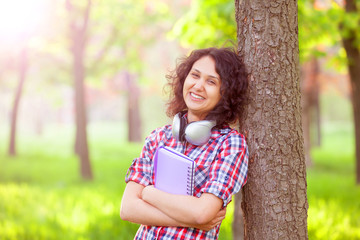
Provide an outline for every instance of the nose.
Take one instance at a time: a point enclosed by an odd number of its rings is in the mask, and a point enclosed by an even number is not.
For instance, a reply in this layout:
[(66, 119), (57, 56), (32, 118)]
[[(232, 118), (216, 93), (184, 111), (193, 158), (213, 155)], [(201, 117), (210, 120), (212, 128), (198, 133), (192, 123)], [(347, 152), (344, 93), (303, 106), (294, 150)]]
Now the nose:
[(205, 82), (203, 78), (198, 79), (196, 82), (195, 82), (193, 87), (196, 89), (199, 89), (200, 90), (204, 88), (204, 84)]

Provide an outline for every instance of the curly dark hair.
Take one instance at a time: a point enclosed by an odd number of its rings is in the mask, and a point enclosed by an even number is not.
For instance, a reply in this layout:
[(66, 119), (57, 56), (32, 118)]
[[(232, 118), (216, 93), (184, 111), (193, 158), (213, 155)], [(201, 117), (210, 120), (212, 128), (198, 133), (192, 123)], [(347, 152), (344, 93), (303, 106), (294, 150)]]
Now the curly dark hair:
[(233, 48), (207, 48), (192, 51), (190, 55), (186, 57), (180, 58), (176, 68), (166, 76), (168, 82), (166, 86), (170, 88), (170, 93), (169, 100), (167, 103), (167, 116), (172, 117), (179, 112), (188, 110), (183, 97), (183, 86), (186, 78), (192, 68), (193, 64), (202, 57), (209, 56), (215, 60), (215, 69), (221, 79), (221, 86), (220, 88), (221, 98), (219, 102), (212, 111), (210, 111), (206, 118), (208, 120), (216, 120), (218, 126), (235, 123), (242, 115), (244, 111), (244, 108), (248, 101), (247, 92), (248, 86), (247, 73), (243, 61), (234, 50)]

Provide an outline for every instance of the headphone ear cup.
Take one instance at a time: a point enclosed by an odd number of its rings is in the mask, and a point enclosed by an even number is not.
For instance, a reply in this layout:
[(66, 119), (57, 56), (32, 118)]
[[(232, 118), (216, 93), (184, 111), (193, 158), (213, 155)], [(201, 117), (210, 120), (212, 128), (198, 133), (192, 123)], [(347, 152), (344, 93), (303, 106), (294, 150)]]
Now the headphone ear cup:
[(186, 140), (192, 144), (197, 145), (202, 145), (206, 143), (209, 139), (211, 135), (211, 131), (214, 126), (216, 125), (216, 121), (202, 120), (204, 121), (191, 122), (193, 123), (188, 124), (185, 130), (185, 136)]
[(180, 120), (179, 138), (179, 139), (181, 142), (185, 141), (185, 137), (186, 137), (185, 131), (187, 127), (187, 120), (185, 118), (181, 117)]
[(173, 120), (172, 129), (172, 133), (173, 135), (176, 140), (179, 140), (180, 130), (181, 121), (180, 123), (181, 116), (180, 118), (179, 114), (181, 113), (179, 113), (175, 115)]
[(211, 135), (211, 131), (214, 126), (216, 125), (216, 121), (210, 120), (206, 120), (198, 121), (187, 124), (187, 119), (183, 117), (181, 113), (179, 113), (174, 116), (172, 127), (172, 133), (175, 139), (182, 142), (184, 141), (188, 141), (190, 143), (194, 145), (202, 145), (206, 143), (209, 139)]

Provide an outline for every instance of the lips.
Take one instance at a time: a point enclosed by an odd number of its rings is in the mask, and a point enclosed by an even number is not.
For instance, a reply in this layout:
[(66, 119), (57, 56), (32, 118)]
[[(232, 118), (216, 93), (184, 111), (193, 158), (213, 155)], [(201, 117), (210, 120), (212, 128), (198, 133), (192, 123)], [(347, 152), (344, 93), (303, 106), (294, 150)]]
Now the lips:
[(204, 100), (205, 98), (192, 92), (190, 94), (191, 97), (196, 99), (199, 100)]

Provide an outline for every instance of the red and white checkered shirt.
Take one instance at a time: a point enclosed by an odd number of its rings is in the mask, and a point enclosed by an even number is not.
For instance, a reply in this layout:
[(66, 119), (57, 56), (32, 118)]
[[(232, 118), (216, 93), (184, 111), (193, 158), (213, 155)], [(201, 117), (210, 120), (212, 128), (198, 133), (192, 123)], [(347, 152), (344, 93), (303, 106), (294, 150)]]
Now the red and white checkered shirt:
[[(167, 125), (153, 131), (146, 139), (140, 157), (133, 160), (131, 165), (125, 178), (126, 182), (133, 181), (145, 186), (154, 184), (153, 163), (153, 158), (157, 148), (161, 146), (168, 146), (194, 159), (196, 163), (194, 196), (199, 197), (205, 192), (213, 194), (223, 200), (224, 208), (231, 200), (233, 195), (238, 192), (245, 183), (247, 179), (248, 159), (248, 148), (244, 136), (239, 133), (235, 130), (228, 127), (221, 129), (213, 129), (208, 143), (201, 146), (189, 144), (185, 145), (174, 138), (172, 134), (172, 125)], [(134, 239), (150, 240), (157, 239), (218, 239), (220, 224), (209, 231), (203, 231), (195, 228), (173, 227), (162, 227), (141, 225)]]

